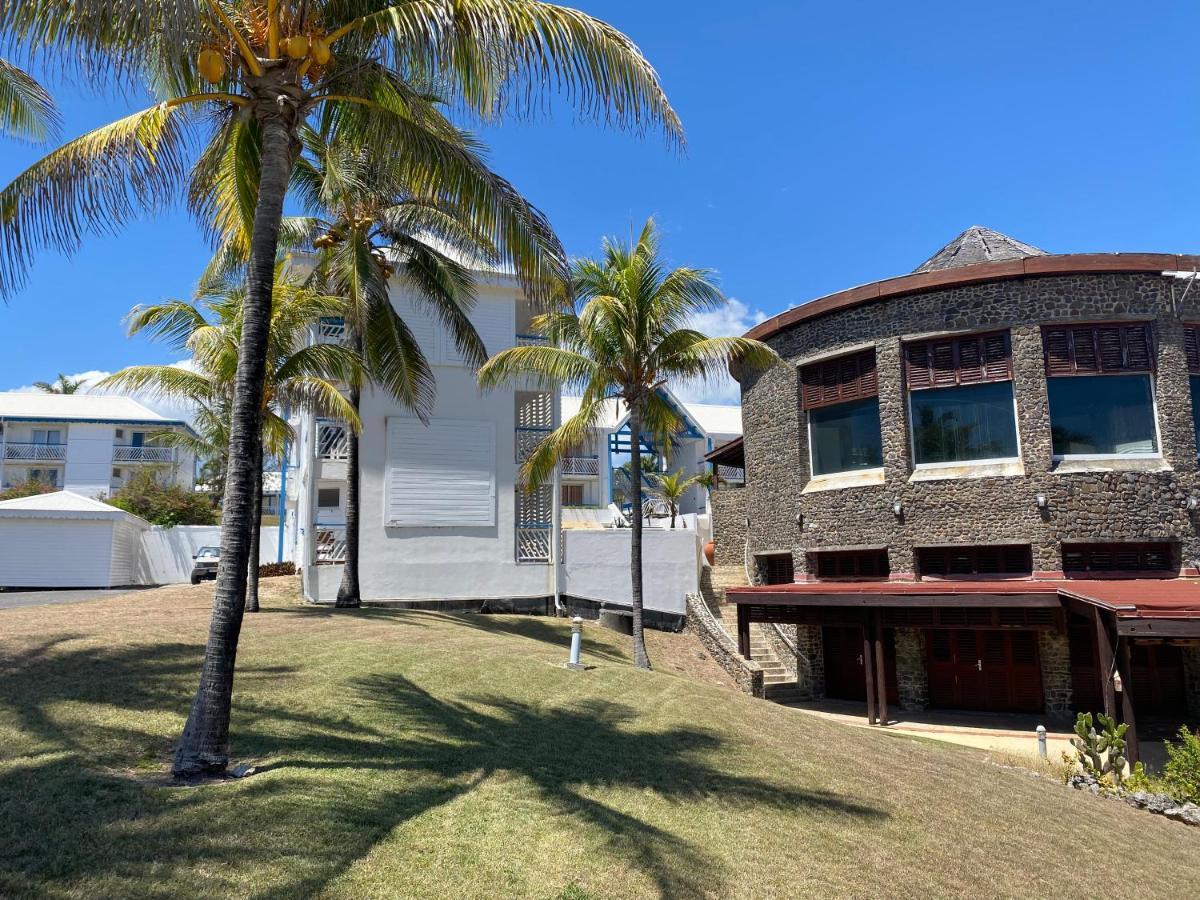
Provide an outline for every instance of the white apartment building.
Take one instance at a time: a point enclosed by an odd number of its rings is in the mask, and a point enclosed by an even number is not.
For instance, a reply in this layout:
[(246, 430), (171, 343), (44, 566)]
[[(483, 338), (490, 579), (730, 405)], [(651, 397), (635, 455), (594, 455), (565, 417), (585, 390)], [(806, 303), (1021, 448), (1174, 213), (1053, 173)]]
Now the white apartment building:
[[(518, 481), (519, 467), (535, 445), (577, 407), (578, 401), (535, 386), (483, 393), (441, 326), (399, 281), (393, 282), (393, 303), (420, 342), (434, 370), (438, 396), (428, 423), (420, 422), (384, 392), (368, 388), (362, 396), (360, 554), (360, 584), (363, 601), (500, 601), (516, 608), (565, 593), (558, 537), (564, 516), (576, 518), (575, 526), (611, 526), (612, 472), (629, 449), (627, 418), (616, 406), (586, 447), (564, 463), (557, 483), (529, 493)], [(294, 422), (298, 437), (275, 486), (284, 508), (281, 545), (293, 546), (308, 598), (325, 601), (335, 597), (345, 552), (346, 430), (340, 423), (302, 416)], [(493, 273), (482, 277), (471, 318), (489, 353), (538, 339), (530, 334), (534, 311), (513, 278)], [(741, 433), (739, 408), (677, 403), (687, 426), (662, 469), (702, 470), (706, 452)], [(340, 320), (326, 320), (313, 327), (313, 340), (336, 341), (345, 337)], [(707, 494), (698, 487), (682, 509), (693, 516), (706, 510)]]
[(190, 430), (186, 422), (168, 419), (128, 397), (84, 393), (60, 394), (13, 392), (0, 394), (0, 485), (6, 488), (28, 480), (37, 480), (87, 497), (110, 496), (140, 469), (151, 468), (165, 481), (192, 487), (195, 479), (195, 461), (191, 453), (162, 445), (156, 438), (156, 432)]

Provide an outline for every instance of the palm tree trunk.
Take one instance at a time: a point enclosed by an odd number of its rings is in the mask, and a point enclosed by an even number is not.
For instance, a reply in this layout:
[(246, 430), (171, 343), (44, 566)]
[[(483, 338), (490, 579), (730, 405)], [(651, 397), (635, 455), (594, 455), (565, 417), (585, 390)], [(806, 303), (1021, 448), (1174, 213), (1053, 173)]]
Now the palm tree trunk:
[(286, 106), (273, 105), (269, 112), (261, 112), (262, 136), (260, 186), (255, 210), (243, 324), (230, 421), (229, 462), (222, 512), (221, 559), (214, 595), (213, 610), (199, 686), (174, 758), (173, 775), (182, 778), (223, 773), (228, 763), (229, 728), (236, 654), (244, 610), (254, 488), (271, 311), (273, 278), (283, 205), (294, 157), (294, 112)]
[(631, 544), (631, 597), (633, 645), (635, 666), (647, 670), (651, 668), (646, 648), (643, 627), (643, 596), (642, 553), (643, 521), (641, 503), (641, 487), (642, 483), (640, 437), (640, 410), (636, 402), (631, 405), (629, 424), (631, 443), (631, 490), (633, 506)]
[(252, 516), (253, 526), (251, 531), (247, 577), (246, 612), (259, 612), (259, 599), (258, 595), (261, 530), (262, 492), (263, 487), (262, 470), (263, 455), (261, 435), (257, 455), (258, 463), (255, 473), (255, 481), (252, 502)]
[[(345, 529), (345, 557), (341, 582), (336, 597), (335, 606), (339, 608), (358, 608), (361, 604), (359, 577), (360, 472), (359, 449), (359, 435), (352, 429), (347, 429), (347, 479)], [(351, 384), (349, 394), (349, 400), (356, 413), (360, 411), (361, 393), (359, 386)], [(355, 352), (361, 359), (363, 351), (362, 335), (355, 327), (351, 336)]]

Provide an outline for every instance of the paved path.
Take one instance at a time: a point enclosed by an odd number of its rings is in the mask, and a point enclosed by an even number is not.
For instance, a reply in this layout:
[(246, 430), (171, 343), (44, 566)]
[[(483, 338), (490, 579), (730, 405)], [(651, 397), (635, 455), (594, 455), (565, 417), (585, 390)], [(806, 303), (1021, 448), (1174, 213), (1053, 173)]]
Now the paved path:
[(137, 588), (117, 588), (112, 589), (45, 590), (37, 591), (0, 591), (0, 609), (53, 604), (75, 603), (133, 593)]

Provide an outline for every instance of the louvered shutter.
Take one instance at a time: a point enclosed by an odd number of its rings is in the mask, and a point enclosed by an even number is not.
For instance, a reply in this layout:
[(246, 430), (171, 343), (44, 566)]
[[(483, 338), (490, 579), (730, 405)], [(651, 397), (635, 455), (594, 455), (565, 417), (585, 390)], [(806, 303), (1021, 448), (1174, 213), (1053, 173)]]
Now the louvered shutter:
[(844, 402), (869, 398), (878, 395), (878, 379), (874, 349), (806, 366), (801, 369), (801, 396), (803, 408), (807, 410)]
[(384, 519), (387, 526), (464, 526), (487, 527), (496, 525), (496, 443), (494, 422), (436, 419), (425, 425), (415, 418), (395, 417), (387, 419), (387, 452), (385, 474)]
[(907, 386), (911, 390), (1011, 380), (1011, 353), (1008, 332), (996, 332), (987, 334), (914, 342), (905, 345), (906, 374)]
[(1126, 373), (1148, 373), (1154, 370), (1154, 352), (1149, 323), (1076, 326), (1056, 326), (1043, 328), (1043, 341), (1046, 371), (1048, 376)]
[(1185, 355), (1188, 369), (1190, 374), (1200, 374), (1200, 326), (1185, 326), (1184, 331), (1184, 339)]

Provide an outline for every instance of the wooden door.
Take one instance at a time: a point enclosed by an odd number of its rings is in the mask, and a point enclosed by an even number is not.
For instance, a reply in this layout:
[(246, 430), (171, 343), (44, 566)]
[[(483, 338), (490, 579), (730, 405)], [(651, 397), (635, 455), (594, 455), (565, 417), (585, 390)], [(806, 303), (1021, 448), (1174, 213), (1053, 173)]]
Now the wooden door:
[(822, 628), (826, 687), (826, 696), (832, 699), (840, 699), (865, 701), (866, 695), (863, 661), (863, 633), (860, 627), (825, 626)]
[(1089, 621), (1085, 623), (1072, 623), (1068, 630), (1071, 672), (1073, 709), (1077, 712), (1089, 712), (1093, 714), (1104, 711), (1104, 702), (1101, 690), (1101, 674), (1099, 670), (1095, 624)]
[(1043, 707), (1042, 684), (1036, 631), (1014, 631), (938, 630), (927, 631), (927, 664), (930, 704), (935, 707), (1014, 712), (1039, 712)]
[(1131, 644), (1132, 686), (1137, 717), (1148, 715), (1186, 715), (1187, 711), (1185, 679), (1182, 652), (1179, 647), (1165, 644), (1147, 644), (1135, 641)]

